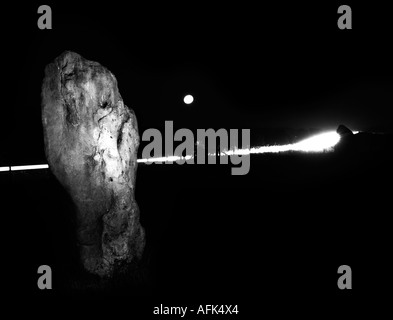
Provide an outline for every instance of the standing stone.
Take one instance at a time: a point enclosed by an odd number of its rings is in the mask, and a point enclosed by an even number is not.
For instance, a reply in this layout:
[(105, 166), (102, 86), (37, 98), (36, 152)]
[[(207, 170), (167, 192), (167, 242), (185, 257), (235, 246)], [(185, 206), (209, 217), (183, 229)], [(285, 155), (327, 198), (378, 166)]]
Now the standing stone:
[(137, 152), (139, 144), (137, 121), (134, 112), (124, 104), (118, 89), (116, 78), (110, 71), (98, 63), (87, 60), (74, 52), (64, 52), (46, 67), (42, 90), (42, 116), (46, 157), (52, 172), (70, 195), (76, 207), (77, 228), (76, 233), (82, 263), (89, 272), (105, 277), (109, 277), (135, 259), (141, 257), (145, 243), (144, 231), (139, 220), (139, 209), (134, 197), (137, 165)]

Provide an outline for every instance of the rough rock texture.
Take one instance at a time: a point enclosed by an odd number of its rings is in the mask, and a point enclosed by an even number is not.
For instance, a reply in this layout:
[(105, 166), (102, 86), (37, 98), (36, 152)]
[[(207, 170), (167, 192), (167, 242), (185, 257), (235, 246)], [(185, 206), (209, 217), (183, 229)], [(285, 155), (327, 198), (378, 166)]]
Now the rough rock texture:
[(139, 209), (134, 197), (139, 139), (136, 117), (132, 110), (125, 106), (119, 92), (116, 79), (110, 71), (96, 62), (89, 61), (74, 52), (64, 52), (46, 67), (42, 90), (42, 116), (46, 154), (51, 170), (70, 195), (76, 207), (77, 221), (77, 238), (82, 263), (89, 272), (103, 276), (109, 276), (136, 258), (141, 257), (144, 247), (144, 231), (139, 222)]

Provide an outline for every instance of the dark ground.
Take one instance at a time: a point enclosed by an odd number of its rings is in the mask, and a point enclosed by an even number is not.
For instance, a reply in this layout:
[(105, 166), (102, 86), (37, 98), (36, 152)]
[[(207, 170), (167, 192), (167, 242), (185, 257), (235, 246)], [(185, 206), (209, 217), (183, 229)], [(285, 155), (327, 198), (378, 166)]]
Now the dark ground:
[[(131, 313), (140, 312), (145, 319), (152, 313), (153, 307), (161, 303), (195, 305), (206, 303), (238, 304), (243, 316), (275, 310), (281, 312), (303, 310), (304, 304), (329, 307), (330, 312), (343, 305), (347, 308), (376, 299), (386, 299), (385, 292), (392, 284), (390, 253), (391, 246), (390, 206), (391, 202), (392, 154), (387, 151), (379, 154), (351, 153), (252, 155), (249, 175), (231, 177), (229, 165), (139, 165), (136, 197), (140, 208), (142, 225), (146, 228), (147, 246), (142, 264), (127, 281), (121, 279), (112, 287), (105, 287), (94, 278), (83, 273), (76, 263), (77, 258), (72, 236), (72, 220), (69, 213), (72, 209), (64, 192), (48, 170), (6, 173), (1, 175), (2, 184), (10, 183), (13, 191), (11, 213), (14, 225), (18, 226), (17, 234), (8, 239), (7, 246), (13, 259), (12, 272), (7, 274), (14, 282), (13, 292), (19, 301), (34, 302), (38, 307), (43, 298), (55, 305), (104, 302), (106, 306), (126, 301)], [(36, 286), (37, 269), (42, 263), (52, 266), (54, 291), (41, 292)], [(337, 268), (344, 263), (351, 266), (353, 274), (353, 291), (337, 289)], [(285, 305), (289, 310), (274, 309)]]

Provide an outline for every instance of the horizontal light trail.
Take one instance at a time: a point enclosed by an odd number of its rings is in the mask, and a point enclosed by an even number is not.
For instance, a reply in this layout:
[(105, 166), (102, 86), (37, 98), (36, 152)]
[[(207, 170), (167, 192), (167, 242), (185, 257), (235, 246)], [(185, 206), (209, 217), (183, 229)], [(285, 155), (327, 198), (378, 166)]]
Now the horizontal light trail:
[(314, 136), (301, 141), (297, 143), (285, 145), (277, 146), (268, 146), (253, 148), (251, 148), (250, 153), (258, 154), (259, 153), (274, 153), (291, 151), (308, 152), (320, 152), (329, 151), (338, 143), (340, 139), (340, 135), (334, 131), (320, 134)]
[[(242, 155), (286, 152), (290, 151), (305, 152), (318, 152), (331, 151), (334, 146), (339, 142), (340, 136), (337, 132), (333, 131), (319, 134), (301, 141), (297, 143), (284, 145), (278, 145), (255, 147), (242, 149), (226, 150), (220, 152), (220, 156)], [(146, 159), (138, 159), (138, 163), (147, 163), (171, 161), (184, 160), (188, 160), (195, 157), (192, 155), (188, 155), (184, 157), (175, 156), (150, 158)], [(208, 153), (208, 156), (216, 156), (216, 153)]]
[[(329, 151), (340, 141), (340, 135), (334, 131), (322, 133), (293, 144), (264, 146), (241, 149), (227, 150), (221, 152), (220, 156), (242, 155), (286, 152), (290, 151), (307, 152), (320, 152)], [(188, 155), (184, 156), (155, 157), (144, 159), (138, 159), (137, 162), (140, 163), (169, 162), (174, 162), (182, 160), (186, 161), (195, 157), (192, 155)], [(49, 164), (42, 164), (38, 165), (10, 166), (0, 167), (0, 172), (11, 171), (31, 170), (38, 169), (45, 169), (49, 168)], [(217, 156), (213, 153), (208, 153), (208, 156)]]
[(177, 156), (159, 157), (143, 159), (138, 159), (137, 162), (140, 163), (144, 163), (163, 162), (171, 162), (183, 160), (189, 160), (193, 158), (193, 156), (189, 155), (185, 155), (187, 156)]
[(45, 169), (49, 168), (49, 165), (47, 164), (41, 164), (39, 165), (31, 165), (15, 166), (11, 166), (11, 171), (29, 170), (41, 169)]

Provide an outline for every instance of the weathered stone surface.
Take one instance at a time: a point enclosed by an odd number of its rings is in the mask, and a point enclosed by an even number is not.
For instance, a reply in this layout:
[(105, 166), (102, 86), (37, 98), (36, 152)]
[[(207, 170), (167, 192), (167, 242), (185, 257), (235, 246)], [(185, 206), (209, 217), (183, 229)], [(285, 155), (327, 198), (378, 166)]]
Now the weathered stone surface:
[(111, 276), (118, 268), (141, 256), (144, 248), (144, 231), (139, 222), (139, 210), (134, 195), (137, 165), (137, 151), (139, 144), (139, 137), (136, 118), (134, 112), (124, 104), (119, 92), (115, 76), (99, 63), (90, 61), (73, 52), (64, 52), (46, 67), (42, 90), (42, 116), (46, 155), (51, 170), (70, 195), (75, 205), (77, 213), (77, 237), (81, 260), (85, 268), (92, 273), (102, 276)]

